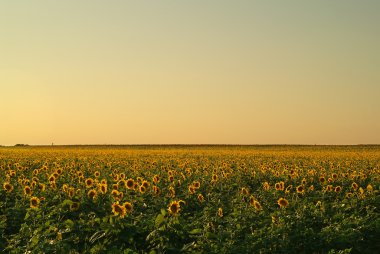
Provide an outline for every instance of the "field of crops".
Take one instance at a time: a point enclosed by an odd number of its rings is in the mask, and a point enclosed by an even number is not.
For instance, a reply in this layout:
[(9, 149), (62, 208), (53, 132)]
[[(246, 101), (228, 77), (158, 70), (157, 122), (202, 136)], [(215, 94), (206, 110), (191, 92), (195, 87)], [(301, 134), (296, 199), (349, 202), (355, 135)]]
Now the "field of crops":
[(161, 146), (73, 146), (69, 147), (0, 147), (0, 252), (9, 253), (243, 253), (375, 253), (380, 249), (380, 198), (379, 194), (380, 146)]

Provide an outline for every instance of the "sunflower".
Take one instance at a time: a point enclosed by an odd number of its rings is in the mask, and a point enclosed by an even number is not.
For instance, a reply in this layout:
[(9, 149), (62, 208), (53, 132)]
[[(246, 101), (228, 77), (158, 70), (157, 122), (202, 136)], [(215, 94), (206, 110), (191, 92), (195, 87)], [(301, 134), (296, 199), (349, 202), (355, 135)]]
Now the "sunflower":
[(291, 189), (292, 191), (293, 186), (291, 185), (287, 186), (287, 188), (285, 190), (286, 195), (287, 194), (290, 193)]
[(176, 195), (174, 187), (170, 186), (169, 189), (169, 193), (171, 197), (175, 197), (175, 193)]
[(266, 192), (267, 191), (270, 189), (270, 186), (268, 182), (264, 182), (263, 184), (263, 188)]
[(72, 187), (68, 189), (68, 195), (71, 199), (75, 194), (75, 189)]
[(174, 181), (174, 176), (172, 175), (170, 175), (168, 179), (171, 183), (172, 182)]
[(175, 216), (177, 216), (181, 209), (180, 208), (180, 203), (177, 201), (173, 201), (169, 204), (168, 211), (169, 213)]
[(56, 179), (54, 175), (51, 175), (49, 178), (49, 182), (55, 182)]
[(125, 202), (123, 205), (125, 208), (127, 213), (130, 213), (133, 209), (133, 205), (129, 202)]
[(253, 201), (253, 206), (257, 211), (262, 210), (262, 207), (260, 203), (256, 200)]
[(38, 208), (40, 201), (37, 197), (31, 197), (30, 200), (30, 207), (33, 208)]
[(324, 183), (325, 181), (325, 177), (321, 176), (319, 179), (320, 183)]
[(85, 180), (86, 188), (90, 188), (93, 186), (94, 180), (92, 178), (88, 178)]
[(157, 186), (153, 186), (153, 191), (155, 195), (159, 195), (161, 192), (160, 188)]
[(192, 182), (194, 183), (192, 184), (194, 188), (199, 189), (200, 187), (200, 182), (198, 181), (194, 181), (196, 182)]
[(304, 194), (305, 190), (303, 185), (299, 185), (296, 190), (297, 190), (297, 193)]
[(156, 184), (160, 182), (160, 177), (158, 175), (154, 175), (153, 180), (154, 183)]
[(90, 190), (89, 190), (87, 194), (87, 195), (90, 199), (95, 200), (97, 197), (97, 191), (94, 189)]
[(373, 188), (371, 184), (368, 184), (366, 188), (368, 192), (372, 192), (373, 190)]
[(13, 185), (8, 182), (5, 182), (3, 185), (4, 190), (9, 193), (12, 192), (13, 188), (14, 189)]
[(252, 205), (253, 207), (254, 203), (255, 199), (256, 200), (254, 196), (250, 196), (250, 200), (249, 201), (250, 205)]
[(75, 211), (79, 209), (79, 203), (77, 202), (73, 202), (70, 206), (70, 210), (73, 211)]
[(327, 187), (326, 185), (326, 191), (331, 192), (332, 192), (334, 188), (333, 187), (332, 185), (328, 185)]
[(134, 180), (130, 178), (130, 180), (129, 178), (126, 182), (126, 185), (127, 189), (133, 189), (134, 185)]
[(107, 193), (107, 184), (100, 184), (99, 189), (99, 191), (103, 194)]
[(332, 177), (335, 181), (338, 177), (339, 176), (335, 173), (334, 174), (333, 172)]
[(337, 194), (338, 193), (341, 192), (342, 188), (341, 186), (336, 186), (334, 190)]
[(81, 171), (77, 171), (77, 174), (78, 178), (83, 178), (84, 176), (83, 177), (83, 172)]
[(144, 182), (143, 180), (141, 185), (145, 187), (145, 189), (148, 189), (150, 185), (148, 181), (144, 180)]
[(94, 176), (96, 177), (94, 178), (99, 178), (100, 176), (100, 172), (99, 171), (95, 171)]
[(112, 206), (112, 212), (115, 216), (119, 215), (121, 217), (119, 218), (124, 218), (124, 215), (125, 217), (127, 211), (125, 206), (121, 205), (120, 205), (117, 203), (113, 203)]
[(359, 186), (358, 185), (357, 183), (353, 182), (352, 184), (352, 188), (355, 190), (357, 190)]
[(143, 185), (142, 184), (139, 188), (139, 192), (142, 193), (142, 194), (146, 192), (146, 187)]
[(223, 212), (222, 208), (218, 208), (218, 212), (217, 213), (220, 218), (223, 217)]
[(119, 187), (118, 183), (114, 184), (112, 186), (113, 191), (114, 190), (118, 190), (119, 188)]
[(307, 182), (305, 178), (303, 178), (301, 182), (303, 184), (301, 185), (306, 185), (306, 181)]
[(190, 195), (195, 194), (195, 189), (193, 185), (189, 185), (188, 188), (189, 195), (190, 194), (192, 194)]
[(215, 174), (213, 174), (212, 177), (212, 181), (210, 182), (216, 182), (218, 180), (218, 176)]
[(347, 192), (346, 194), (346, 198), (349, 198), (353, 196), (353, 193), (351, 192)]
[(114, 199), (115, 198), (119, 196), (119, 191), (117, 190), (112, 190), (111, 193), (111, 197), (112, 195)]
[(275, 183), (275, 189), (278, 190), (276, 191), (281, 190), (281, 186), (280, 183)]
[(56, 182), (54, 181), (52, 182), (50, 182), (50, 186), (52, 189), (56, 189)]
[(282, 208), (286, 208), (289, 204), (289, 202), (285, 199), (284, 198), (280, 198), (277, 202), (280, 207)]
[(247, 196), (249, 193), (248, 189), (244, 187), (242, 188), (241, 189), (241, 194), (245, 196)]
[(197, 198), (199, 202), (202, 202), (200, 203), (204, 202), (204, 196), (202, 194), (198, 194)]
[(32, 192), (31, 188), (29, 186), (25, 186), (24, 189), (24, 193), (26, 196), (30, 196)]

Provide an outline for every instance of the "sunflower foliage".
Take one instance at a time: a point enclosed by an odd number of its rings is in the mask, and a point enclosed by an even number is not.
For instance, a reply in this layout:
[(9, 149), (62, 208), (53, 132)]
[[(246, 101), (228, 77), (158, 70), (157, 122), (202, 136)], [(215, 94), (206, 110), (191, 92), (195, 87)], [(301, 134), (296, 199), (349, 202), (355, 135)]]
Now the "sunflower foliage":
[(380, 229), (379, 204), (380, 150), (378, 146), (168, 146), (120, 146), (74, 147), (0, 147), (0, 252), (5, 253), (298, 253), (376, 253), (380, 247), (379, 241)]

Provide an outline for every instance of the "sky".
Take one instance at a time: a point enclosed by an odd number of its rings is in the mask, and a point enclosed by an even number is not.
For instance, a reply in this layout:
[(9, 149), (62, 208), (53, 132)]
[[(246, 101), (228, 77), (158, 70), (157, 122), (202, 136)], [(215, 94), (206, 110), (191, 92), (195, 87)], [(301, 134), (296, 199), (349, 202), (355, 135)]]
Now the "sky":
[(29, 144), (311, 144), (380, 144), (380, 1), (327, 0), (309, 1), (297, 0), (229, 1), (218, 0), (166, 1), (82, 1), (74, 0), (56, 1), (0, 0), (0, 145)]

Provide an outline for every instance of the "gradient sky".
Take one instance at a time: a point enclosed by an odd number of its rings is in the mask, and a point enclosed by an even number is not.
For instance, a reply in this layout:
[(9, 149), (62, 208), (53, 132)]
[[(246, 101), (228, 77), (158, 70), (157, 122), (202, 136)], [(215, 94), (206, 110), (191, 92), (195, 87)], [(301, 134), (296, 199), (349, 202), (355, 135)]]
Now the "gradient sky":
[(94, 1), (0, 1), (0, 145), (12, 145), (17, 143), (40, 144), (114, 144), (179, 143), (301, 144), (341, 144), (380, 143), (380, 1), (335, 1), (331, 0), (305, 1), (221, 1)]

